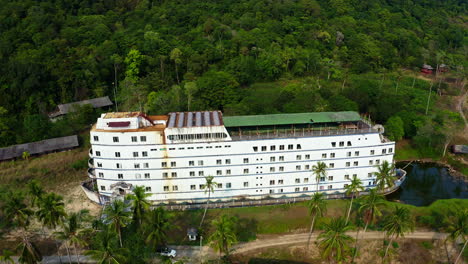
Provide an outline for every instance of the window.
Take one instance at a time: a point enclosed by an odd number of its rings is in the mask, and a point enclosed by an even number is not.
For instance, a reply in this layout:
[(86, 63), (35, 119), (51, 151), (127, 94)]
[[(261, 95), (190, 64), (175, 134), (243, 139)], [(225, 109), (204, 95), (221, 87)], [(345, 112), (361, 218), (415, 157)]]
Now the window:
[(321, 182), (325, 181), (325, 177), (320, 177), (320, 182)]
[(275, 167), (270, 167), (270, 172), (275, 172)]
[(354, 161), (353, 164), (354, 166), (358, 166), (358, 161)]
[(145, 190), (147, 192), (151, 192), (151, 187), (146, 187)]
[(275, 185), (275, 180), (270, 180), (270, 185)]
[(330, 158), (335, 158), (335, 153), (330, 153)]
[(352, 146), (351, 141), (348, 141), (347, 144), (347, 146)]
[(368, 173), (368, 178), (371, 178), (372, 177), (372, 173)]
[(194, 161), (189, 161), (189, 166), (194, 166)]
[(328, 176), (328, 181), (333, 181), (333, 176)]
[(116, 168), (119, 168), (117, 169), (122, 168), (122, 164), (118, 163), (116, 163)]
[(346, 162), (346, 167), (350, 167), (350, 162)]
[(132, 142), (137, 142), (137, 137), (136, 136), (132, 136), (131, 138)]
[(296, 160), (301, 160), (302, 158), (302, 156), (301, 155), (297, 155), (296, 158)]
[(219, 165), (220, 165), (222, 164), (222, 160), (220, 159), (218, 160), (216, 160), (216, 164)]
[(97, 162), (97, 167), (102, 167), (102, 163), (101, 162)]
[(289, 144), (288, 146), (288, 150), (293, 150), (293, 144)]
[(147, 157), (148, 156), (148, 152), (144, 151), (143, 150), (142, 155), (143, 157)]
[(305, 155), (305, 159), (308, 159), (306, 160), (310, 159), (310, 154), (306, 154), (308, 155)]
[(349, 180), (350, 179), (348, 174), (344, 175), (345, 180)]
[(135, 169), (139, 169), (140, 168), (140, 164), (139, 163), (135, 163), (134, 166)]
[(226, 188), (231, 188), (231, 183), (226, 183)]
[(244, 158), (243, 161), (244, 164), (249, 163), (249, 159), (248, 158)]
[(382, 149), (382, 154), (386, 154), (386, 149)]
[(369, 165), (373, 165), (373, 160), (369, 160)]
[(303, 191), (308, 191), (308, 187), (303, 187)]
[(149, 179), (150, 177), (150, 173), (145, 173), (144, 175), (145, 179)]
[(103, 178), (104, 176), (105, 175), (101, 172), (99, 172), (98, 176), (99, 174), (99, 177)]
[(176, 162), (172, 161), (174, 162), (171, 162), (171, 167), (176, 167)]
[(167, 162), (161, 162), (161, 167), (165, 168), (166, 166), (167, 168)]
[(351, 157), (351, 152), (347, 152), (347, 157)]
[(273, 194), (274, 192), (273, 188), (272, 190), (271, 188), (269, 191), (270, 194)]
[(163, 187), (164, 191), (169, 191), (169, 186), (165, 186)]
[(336, 142), (331, 142), (332, 147), (336, 147)]
[(100, 151), (96, 151), (95, 154), (96, 152), (96, 156), (101, 156), (101, 155)]
[(192, 190), (196, 190), (196, 185), (191, 185), (190, 188)]
[(118, 179), (123, 179), (123, 174), (119, 173), (118, 175)]
[(106, 190), (105, 186), (101, 186), (101, 191), (105, 191)]
[(217, 186), (218, 189), (221, 189), (222, 187), (222, 183), (218, 183)]
[(172, 172), (171, 175), (172, 178), (176, 178), (177, 177), (177, 173), (176, 172)]
[(143, 163), (143, 167), (145, 168), (149, 168), (149, 163)]
[(178, 191), (178, 187), (179, 186), (175, 185), (173, 186), (172, 187), (173, 192), (174, 191)]
[(267, 147), (266, 146), (262, 146), (261, 149), (261, 151), (266, 151), (267, 149)]
[(328, 165), (329, 168), (334, 168), (334, 163), (329, 163), (329, 167)]
[(258, 147), (256, 146), (253, 147), (254, 152), (258, 152)]
[(275, 162), (275, 157), (270, 157), (270, 162)]
[(284, 161), (284, 156), (279, 156), (279, 161)]
[(227, 170), (226, 171), (226, 175), (231, 175), (231, 170), (229, 169)]
[(309, 178), (304, 178), (303, 181), (304, 183), (308, 183), (309, 182)]
[(199, 189), (204, 189), (205, 187), (205, 185), (204, 184), (200, 184), (199, 187)]
[(355, 151), (354, 155), (357, 156), (359, 156), (359, 151)]
[(199, 171), (198, 174), (198, 176), (204, 176), (204, 171)]
[(353, 174), (353, 178), (356, 178), (357, 176), (357, 174)]
[(248, 174), (249, 173), (249, 169), (244, 169), (243, 172), (244, 174)]
[(301, 170), (301, 165), (297, 165), (296, 168), (296, 170)]
[(328, 189), (330, 190), (333, 189), (333, 185), (328, 185)]
[(375, 150), (370, 150), (370, 155), (374, 155), (375, 154)]
[(300, 188), (298, 186), (296, 189), (295, 187), (295, 192), (299, 192), (300, 190)]
[(119, 142), (119, 138), (117, 137), (113, 137), (113, 142), (115, 143)]
[(344, 146), (344, 142), (339, 142), (339, 146), (342, 147)]
[(296, 147), (296, 149), (300, 150), (301, 149), (301, 145), (299, 144), (297, 144)]
[(94, 141), (97, 141), (95, 142), (99, 141), (99, 137), (97, 136), (93, 136)]
[(165, 172), (161, 175), (163, 175), (163, 178), (168, 178), (168, 174), (169, 173)]
[(204, 164), (203, 160), (199, 160), (198, 162), (198, 166), (203, 166)]
[(270, 151), (275, 151), (276, 150), (276, 146), (275, 145), (271, 145), (273, 146), (270, 146)]
[(217, 176), (222, 175), (222, 170), (217, 170), (216, 173), (216, 175), (219, 175)]
[(231, 160), (230, 159), (226, 159), (225, 162), (225, 164), (229, 164), (227, 165), (231, 164)]
[(283, 172), (284, 171), (284, 167), (282, 166), (280, 166), (279, 169), (280, 172)]
[(298, 178), (296, 178), (295, 181), (295, 183), (300, 183), (300, 179)]
[(120, 152), (115, 152), (115, 157), (120, 157), (120, 155), (121, 157)]
[(278, 189), (279, 194), (280, 193), (283, 193), (283, 189)]
[(310, 169), (310, 165), (305, 165), (305, 168), (303, 169), (308, 170)]
[(249, 183), (248, 182), (244, 182), (243, 185), (244, 187), (248, 187), (249, 185)]
[(344, 184), (344, 188), (347, 188), (348, 186), (348, 184)]
[(376, 161), (375, 159), (375, 164), (378, 165), (380, 164), (380, 160), (378, 158)]
[(320, 190), (324, 190), (324, 186), (320, 186)]
[(389, 148), (388, 152), (391, 153), (393, 152), (393, 148)]
[(190, 171), (189, 174), (191, 176), (195, 176), (195, 171)]
[(138, 157), (138, 152), (133, 152), (133, 157)]
[(142, 142), (146, 142), (146, 136), (140, 136), (140, 141)]

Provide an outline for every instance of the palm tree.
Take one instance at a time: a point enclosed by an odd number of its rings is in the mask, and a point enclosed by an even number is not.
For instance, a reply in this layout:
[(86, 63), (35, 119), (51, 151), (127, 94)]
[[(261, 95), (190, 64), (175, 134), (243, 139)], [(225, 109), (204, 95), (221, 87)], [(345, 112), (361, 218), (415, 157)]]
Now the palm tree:
[(454, 220), (449, 224), (449, 228), (448, 229), (451, 235), (448, 237), (454, 241), (458, 241), (456, 240), (460, 239), (464, 241), (463, 246), (461, 250), (454, 263), (457, 264), (468, 243), (468, 209), (465, 209), (459, 212), (458, 212)]
[(19, 251), (19, 259), (18, 259), (20, 263), (24, 263), (33, 264), (38, 263), (42, 260), (42, 256), (41, 254), (35, 245), (30, 241), (26, 235), (23, 235), (23, 238), (16, 250)]
[(27, 186), (28, 188), (28, 193), (30, 196), (31, 200), (31, 204), (33, 207), (39, 205), (39, 202), (42, 198), (45, 193), (45, 192), (42, 187), (38, 181), (33, 179), (33, 180), (29, 182)]
[(25, 228), (29, 225), (30, 217), (34, 212), (29, 208), (25, 202), (23, 193), (19, 192), (11, 192), (7, 195), (5, 195), (6, 201), (4, 201), (2, 208), (1, 208), (5, 215), (5, 219), (13, 225), (19, 227)]
[(377, 189), (381, 191), (385, 189), (385, 187), (391, 187), (394, 185), (394, 181), (393, 174), (394, 166), (389, 163), (388, 161), (384, 160), (381, 165), (377, 166), (377, 172), (375, 172)]
[(14, 253), (8, 250), (3, 250), (3, 252), (1, 256), (0, 257), (0, 263), (8, 263), (13, 264), (15, 263), (13, 259), (10, 257), (14, 255)]
[(131, 218), (130, 216), (131, 214), (127, 209), (126, 205), (125, 205), (124, 201), (119, 200), (115, 200), (107, 206), (104, 210), (104, 214), (106, 215), (106, 218), (111, 224), (114, 228), (118, 235), (121, 248), (123, 245), (122, 243), (121, 228), (124, 227), (130, 222)]
[(237, 238), (235, 232), (234, 221), (233, 217), (230, 217), (226, 215), (222, 215), (221, 217), (212, 221), (212, 224), (215, 231), (209, 238), (209, 240), (213, 245), (214, 249), (221, 253), (224, 253), (225, 255), (229, 254), (229, 249), (233, 244), (237, 242)]
[(350, 244), (355, 240), (350, 236), (345, 233), (352, 228), (342, 217), (338, 218), (332, 219), (330, 223), (324, 225), (324, 230), (319, 236), (319, 246), (322, 250), (322, 257), (330, 260), (333, 259), (337, 261), (341, 261), (345, 259), (346, 255), (350, 249)]
[(316, 190), (318, 193), (319, 187), (320, 178), (325, 177), (326, 177), (327, 171), (326, 172), (327, 166), (324, 162), (318, 162), (317, 164), (312, 166), (312, 171), (315, 176), (316, 181), (317, 183)]
[(326, 210), (327, 204), (324, 198), (324, 194), (316, 192), (312, 196), (311, 200), (309, 200), (307, 205), (309, 210), (309, 214), (312, 216), (312, 220), (307, 244), (307, 248), (309, 248), (311, 236), (313, 232), (315, 221), (315, 220), (317, 216), (322, 217)]
[(158, 207), (147, 214), (143, 223), (144, 231), (146, 238), (146, 243), (150, 244), (154, 250), (160, 245), (164, 245), (167, 239), (167, 232), (171, 226), (171, 220), (169, 216), (166, 211), (162, 207)]
[(359, 192), (364, 190), (362, 183), (362, 181), (355, 175), (354, 175), (350, 183), (350, 184), (345, 186), (346, 194), (347, 195), (351, 195), (351, 199), (350, 204), (347, 215), (346, 222), (347, 223), (348, 223), (350, 215), (354, 197), (359, 194)]
[(396, 239), (400, 237), (404, 237), (405, 233), (412, 232), (414, 229), (414, 222), (411, 216), (409, 209), (399, 206), (395, 206), (395, 210), (390, 215), (385, 218), (383, 225), (383, 230), (385, 230), (387, 236), (390, 240), (386, 248), (385, 253), (382, 259), (382, 263), (387, 254), (389, 248), (392, 243), (393, 239)]
[(141, 225), (144, 212), (150, 207), (150, 202), (146, 199), (152, 195), (145, 192), (145, 187), (141, 186), (137, 186), (132, 190), (133, 194), (128, 194), (126, 198), (127, 199), (132, 201), (133, 213), (133, 220), (137, 225), (137, 227)]
[(89, 256), (100, 264), (115, 264), (126, 263), (126, 258), (125, 256), (128, 252), (128, 250), (124, 248), (119, 248), (119, 239), (116, 233), (109, 227), (96, 234), (94, 249), (85, 251), (85, 255)]
[(57, 225), (61, 223), (66, 214), (64, 207), (63, 197), (54, 193), (49, 193), (45, 195), (42, 198), (39, 203), (39, 208), (36, 212), (36, 215), (41, 223), (46, 227), (53, 229), (55, 229)]
[(217, 183), (213, 181), (214, 177), (212, 176), (209, 176), (205, 177), (206, 182), (205, 185), (203, 185), (202, 189), (206, 189), (204, 193), (208, 193), (208, 197), (204, 212), (202, 219), (199, 226), (201, 228), (202, 225), (207, 211), (210, 200), (211, 193), (214, 192), (214, 189), (217, 185)]
[[(82, 223), (84, 219), (88, 214), (88, 210), (80, 210), (82, 211), (72, 213), (68, 215), (66, 219), (62, 225), (62, 231), (55, 233), (58, 238), (65, 241), (65, 244), (70, 264), (71, 262), (69, 245), (74, 247), (74, 254), (78, 257), (77, 251), (76, 250), (77, 246), (83, 246), (87, 244), (82, 238), (86, 230), (82, 228)], [(78, 258), (77, 262), (80, 263)]]

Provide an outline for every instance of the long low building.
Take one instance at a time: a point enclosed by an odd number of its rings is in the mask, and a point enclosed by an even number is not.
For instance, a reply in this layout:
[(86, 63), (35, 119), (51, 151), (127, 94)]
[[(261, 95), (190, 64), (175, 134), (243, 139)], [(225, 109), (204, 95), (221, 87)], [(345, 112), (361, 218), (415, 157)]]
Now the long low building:
[(22, 144), (10, 146), (11, 147), (0, 148), (0, 160), (8, 160), (20, 157), (24, 154), (22, 153), (27, 152), (31, 155), (45, 154), (46, 153), (60, 151), (74, 148), (79, 146), (78, 138), (76, 134), (72, 136), (69, 136), (49, 139), (40, 141)]
[[(103, 201), (130, 193), (135, 186), (143, 186), (154, 202), (161, 203), (177, 202), (196, 203), (205, 201), (208, 197), (205, 186), (206, 176), (214, 176), (214, 193), (210, 194), (212, 200), (253, 199), (308, 196), (315, 192), (342, 193), (354, 176), (358, 177), (368, 189), (376, 185), (375, 173), (378, 165), (385, 161), (394, 162), (395, 143), (383, 137), (383, 126), (373, 126), (356, 112), (310, 113), (226, 117), (219, 111), (198, 112), (176, 112), (158, 116), (150, 116), (136, 112), (112, 113), (103, 114), (91, 130), (91, 145), (88, 175), (94, 182)], [(327, 165), (326, 174), (317, 180), (311, 170), (319, 161)]]

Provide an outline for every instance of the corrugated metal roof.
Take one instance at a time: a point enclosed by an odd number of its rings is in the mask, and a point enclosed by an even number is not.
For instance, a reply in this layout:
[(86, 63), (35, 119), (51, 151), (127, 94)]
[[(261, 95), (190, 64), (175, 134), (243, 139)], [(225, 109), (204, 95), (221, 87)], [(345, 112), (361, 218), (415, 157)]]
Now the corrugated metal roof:
[(282, 114), (260, 115), (238, 116), (226, 116), (223, 118), (224, 124), (227, 127), (261, 126), (281, 125), (296, 124), (330, 123), (335, 122), (343, 122), (358, 121), (362, 119), (357, 112), (347, 111), (345, 112), (323, 112), (301, 113)]
[(169, 117), (168, 128), (192, 127), (215, 126), (219, 126), (223, 125), (223, 119), (221, 111), (205, 111), (203, 112), (175, 112), (169, 113)]
[(4, 148), (0, 148), (0, 160), (5, 160), (12, 159), (17, 157), (21, 157), (23, 152), (27, 151), (32, 155), (48, 152), (61, 150), (68, 149), (79, 146), (78, 139), (79, 138), (75, 135), (69, 136), (44, 140), (40, 141), (23, 144), (17, 145), (12, 146)]
[(109, 97), (105, 96), (106, 97), (102, 97), (86, 100), (81, 101), (58, 105), (58, 110), (60, 111), (49, 114), (49, 117), (53, 118), (62, 115), (64, 115), (72, 111), (73, 111), (73, 107), (77, 105), (84, 105), (88, 104), (92, 105), (93, 108), (97, 108), (114, 105), (113, 104)]

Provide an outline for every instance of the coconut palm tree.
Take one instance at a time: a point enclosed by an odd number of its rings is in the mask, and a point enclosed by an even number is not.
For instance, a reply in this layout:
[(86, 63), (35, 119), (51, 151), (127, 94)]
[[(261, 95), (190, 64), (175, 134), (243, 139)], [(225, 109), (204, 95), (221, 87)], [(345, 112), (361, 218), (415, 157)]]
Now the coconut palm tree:
[(327, 166), (324, 162), (318, 162), (317, 164), (312, 166), (312, 171), (315, 176), (316, 182), (317, 183), (316, 190), (318, 193), (319, 187), (320, 178), (325, 177), (326, 177), (327, 171), (326, 172)]
[(42, 187), (38, 181), (33, 179), (33, 180), (29, 182), (27, 186), (29, 195), (31, 200), (31, 204), (34, 208), (34, 206), (38, 206), (39, 202), (42, 198), (45, 193), (44, 189)]
[(31, 242), (27, 236), (23, 234), (23, 236), (22, 240), (16, 249), (19, 253), (19, 262), (22, 263), (33, 264), (38, 263), (42, 260), (42, 256), (41, 254), (35, 245)]
[(114, 230), (110, 227), (106, 227), (102, 231), (97, 233), (95, 240), (94, 249), (85, 251), (85, 254), (95, 260), (100, 264), (122, 264), (127, 262), (127, 258), (125, 256), (128, 252), (128, 250), (124, 248), (119, 248), (119, 239), (117, 235)]
[(24, 200), (24, 194), (20, 192), (16, 191), (17, 192), (11, 192), (7, 195), (5, 195), (6, 200), (3, 204), (1, 209), (5, 215), (5, 219), (10, 223), (15, 226), (25, 228), (29, 225), (30, 220), (30, 216), (33, 215), (33, 211), (28, 207)]
[(159, 246), (165, 244), (167, 239), (167, 231), (171, 228), (172, 224), (171, 223), (171, 219), (165, 209), (161, 207), (160, 207), (148, 212), (145, 216), (143, 223), (143, 232), (145, 236), (145, 242), (151, 245), (154, 250)]
[(152, 195), (145, 192), (145, 187), (143, 186), (137, 186), (132, 190), (133, 194), (128, 194), (126, 198), (127, 199), (132, 201), (133, 213), (133, 222), (137, 224), (137, 228), (138, 227), (142, 224), (143, 215), (146, 210), (150, 207), (150, 202), (146, 199)]
[[(65, 241), (65, 245), (70, 263), (72, 263), (70, 256), (70, 246), (73, 246), (74, 250), (74, 254), (78, 257), (77, 251), (76, 250), (77, 246), (83, 246), (87, 244), (82, 237), (88, 230), (84, 229), (82, 223), (90, 211), (86, 210), (82, 210), (78, 212), (74, 212), (68, 215), (62, 225), (62, 231), (54, 233), (58, 239)], [(77, 260), (78, 264), (80, 263), (78, 258)]]
[(42, 198), (39, 203), (39, 208), (36, 212), (36, 216), (43, 225), (44, 226), (49, 228), (54, 229), (61, 223), (66, 214), (64, 207), (63, 197), (54, 193), (49, 193), (45, 195)]
[(450, 233), (449, 238), (454, 241), (461, 239), (462, 242), (463, 240), (463, 246), (454, 263), (457, 264), (468, 243), (468, 209), (464, 209), (456, 214), (456, 217), (450, 222), (448, 230)]
[(350, 183), (351, 184), (346, 185), (345, 188), (346, 192), (345, 190), (346, 195), (351, 195), (351, 199), (349, 208), (347, 213), (346, 222), (347, 223), (348, 223), (350, 215), (354, 197), (358, 195), (360, 191), (363, 191), (364, 189), (362, 183), (362, 181), (355, 175), (354, 175)]
[(395, 210), (391, 214), (385, 218), (383, 225), (383, 229), (386, 233), (386, 237), (390, 239), (385, 251), (382, 261), (383, 262), (388, 253), (388, 250), (394, 239), (398, 239), (400, 237), (404, 237), (405, 233), (412, 232), (414, 229), (414, 222), (411, 216), (409, 209), (399, 206), (395, 206)]
[(308, 201), (307, 205), (309, 212), (309, 213), (312, 217), (312, 220), (307, 244), (307, 248), (309, 248), (311, 236), (313, 232), (315, 221), (317, 216), (322, 217), (326, 210), (327, 206), (327, 204), (324, 198), (324, 194), (316, 192), (312, 196), (311, 200)]
[(131, 220), (131, 212), (128, 211), (127, 207), (124, 202), (124, 201), (119, 200), (115, 200), (111, 203), (105, 208), (103, 213), (105, 214), (106, 218), (110, 223), (111, 224), (118, 235), (119, 240), (120, 244), (120, 247), (123, 247), (121, 231), (121, 228), (126, 226)]
[(237, 242), (237, 238), (235, 232), (234, 221), (233, 217), (230, 217), (226, 215), (222, 215), (221, 217), (212, 221), (212, 225), (215, 231), (209, 238), (215, 250), (226, 255), (230, 254), (229, 253), (229, 249), (233, 244)]
[(394, 179), (393, 174), (394, 166), (388, 162), (389, 161), (384, 160), (381, 165), (377, 166), (377, 172), (375, 172), (377, 189), (381, 191), (385, 189), (387, 187), (392, 187), (394, 184)]
[(208, 193), (208, 197), (204, 212), (202, 219), (200, 223), (199, 227), (200, 229), (202, 225), (207, 211), (210, 200), (211, 193), (214, 192), (214, 189), (217, 185), (217, 183), (213, 181), (214, 179), (214, 177), (212, 176), (209, 176), (205, 177), (205, 181), (206, 179), (205, 185), (202, 186), (202, 189), (205, 189), (205, 193)]
[(350, 250), (350, 244), (355, 240), (350, 236), (345, 233), (352, 228), (342, 217), (338, 218), (332, 219), (330, 223), (324, 225), (324, 230), (319, 236), (319, 246), (322, 251), (322, 257), (330, 260), (341, 261), (345, 259)]

